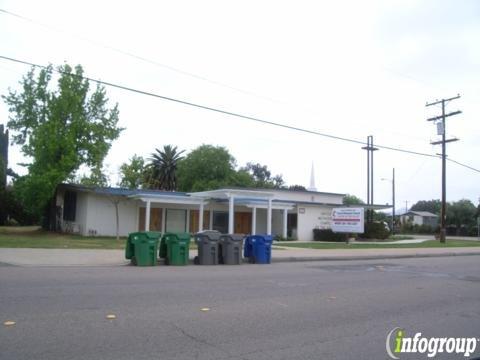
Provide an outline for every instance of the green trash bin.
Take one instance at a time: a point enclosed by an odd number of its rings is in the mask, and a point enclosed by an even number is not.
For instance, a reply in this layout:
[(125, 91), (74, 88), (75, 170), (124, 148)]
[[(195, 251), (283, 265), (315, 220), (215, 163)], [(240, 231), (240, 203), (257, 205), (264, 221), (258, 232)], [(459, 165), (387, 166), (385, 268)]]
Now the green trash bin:
[(187, 265), (189, 261), (189, 251), (190, 237), (191, 237), (189, 233), (165, 233), (162, 237), (161, 244), (163, 241), (164, 247), (162, 251), (162, 245), (160, 246), (160, 250), (161, 254), (166, 248), (165, 261), (166, 265)]
[(157, 265), (157, 261), (158, 241), (161, 235), (160, 233), (156, 232), (138, 232), (129, 234), (127, 242), (126, 251), (126, 259), (130, 258), (133, 264), (139, 266), (153, 266)]

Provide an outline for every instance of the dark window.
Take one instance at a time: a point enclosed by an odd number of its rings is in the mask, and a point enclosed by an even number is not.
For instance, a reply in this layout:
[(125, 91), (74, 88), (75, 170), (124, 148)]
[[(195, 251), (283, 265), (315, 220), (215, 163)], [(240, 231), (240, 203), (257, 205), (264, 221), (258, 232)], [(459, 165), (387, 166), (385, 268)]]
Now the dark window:
[(64, 197), (64, 203), (63, 220), (68, 221), (75, 221), (76, 213), (76, 211), (77, 193), (72, 191), (66, 191)]
[(216, 230), (221, 232), (222, 233), (228, 233), (228, 228), (229, 216), (227, 212), (222, 212), (214, 211), (213, 214), (213, 230)]

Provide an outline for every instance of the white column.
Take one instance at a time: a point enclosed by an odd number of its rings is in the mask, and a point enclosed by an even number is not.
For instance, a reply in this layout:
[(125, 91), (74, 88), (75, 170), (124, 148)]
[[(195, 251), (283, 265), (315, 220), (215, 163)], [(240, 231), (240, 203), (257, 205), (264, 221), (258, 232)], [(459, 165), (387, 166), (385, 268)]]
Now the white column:
[(256, 218), (257, 216), (256, 217), (257, 210), (256, 212), (257, 208), (255, 207), (253, 207), (252, 212), (252, 235), (255, 235), (256, 233)]
[(190, 229), (189, 227), (190, 223), (190, 209), (187, 209), (186, 214), (186, 219), (185, 232), (187, 232), (188, 233)]
[(213, 209), (210, 209), (209, 214), (209, 229), (212, 230), (213, 228)]
[(272, 235), (272, 199), (270, 198), (268, 199), (267, 218), (267, 235)]
[(145, 222), (145, 231), (149, 231), (150, 229), (150, 217), (151, 205), (150, 201), (147, 201), (146, 204)]
[(288, 215), (288, 211), (289, 210), (285, 209), (283, 211), (283, 233), (282, 235), (286, 240), (287, 236), (287, 229)]
[(162, 208), (162, 227), (161, 229), (162, 233), (165, 233), (166, 225), (166, 208)]
[(204, 213), (204, 205), (203, 200), (200, 204), (199, 211), (199, 226), (198, 230), (199, 232), (203, 231), (203, 227)]
[(234, 232), (234, 196), (232, 195), (230, 195), (229, 200), (229, 217), (228, 232), (229, 234), (233, 234)]

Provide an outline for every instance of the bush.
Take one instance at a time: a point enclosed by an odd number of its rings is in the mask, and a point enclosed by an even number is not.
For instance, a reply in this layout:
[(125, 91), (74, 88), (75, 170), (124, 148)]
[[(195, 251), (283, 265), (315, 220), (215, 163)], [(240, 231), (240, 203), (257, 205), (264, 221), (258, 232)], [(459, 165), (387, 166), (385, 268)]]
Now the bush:
[(348, 240), (349, 234), (343, 233), (335, 233), (330, 229), (313, 229), (314, 237), (314, 241), (318, 241), (337, 242), (345, 242)]
[(374, 222), (370, 223), (366, 223), (365, 226), (364, 233), (360, 235), (361, 238), (366, 239), (376, 239), (383, 240), (387, 238), (390, 234), (389, 230), (388, 230), (382, 222)]
[(433, 234), (439, 231), (439, 227), (434, 228), (428, 225), (420, 225), (408, 223), (401, 225), (400, 231), (401, 233), (406, 234)]

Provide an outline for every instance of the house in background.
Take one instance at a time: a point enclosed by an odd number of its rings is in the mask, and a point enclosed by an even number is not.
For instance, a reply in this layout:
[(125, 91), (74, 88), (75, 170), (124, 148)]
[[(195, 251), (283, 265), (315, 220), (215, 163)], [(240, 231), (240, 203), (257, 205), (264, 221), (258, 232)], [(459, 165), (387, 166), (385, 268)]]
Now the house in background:
[[(189, 232), (193, 233), (208, 229), (218, 230), (224, 233), (269, 234), (305, 240), (313, 240), (313, 228), (331, 228), (331, 210), (335, 207), (342, 207), (344, 194), (322, 192), (275, 189), (232, 188), (190, 193), (153, 190), (87, 187), (62, 183), (57, 189), (56, 198), (56, 228), (66, 232), (72, 232), (87, 236), (116, 236), (116, 212), (118, 207), (119, 227), (119, 235), (125, 236), (134, 231)], [(374, 209), (384, 209), (390, 206), (375, 205), (368, 207)]]
[(438, 227), (439, 220), (439, 216), (435, 214), (425, 211), (409, 211), (399, 216), (402, 224), (422, 225), (429, 226), (433, 228)]

